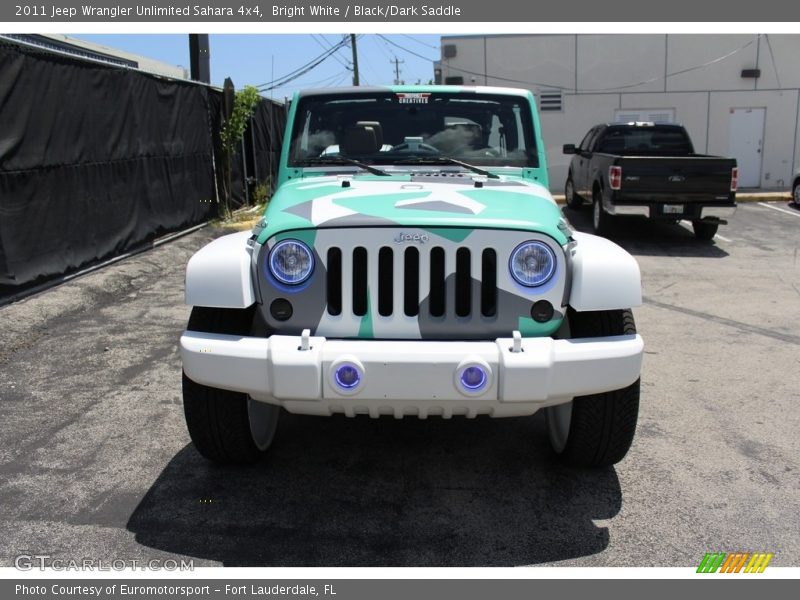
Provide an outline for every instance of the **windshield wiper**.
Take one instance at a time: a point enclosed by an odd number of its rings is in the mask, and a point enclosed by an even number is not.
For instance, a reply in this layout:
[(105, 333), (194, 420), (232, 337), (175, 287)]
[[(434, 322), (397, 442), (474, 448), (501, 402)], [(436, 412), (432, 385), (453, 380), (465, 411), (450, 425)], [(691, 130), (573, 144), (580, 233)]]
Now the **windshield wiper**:
[(363, 169), (375, 175), (384, 176), (390, 176), (391, 174), (385, 171), (362, 162), (351, 158), (340, 156), (330, 156), (328, 157), (312, 157), (303, 159), (297, 162), (300, 165), (352, 165)]
[(406, 159), (394, 162), (395, 165), (406, 164), (430, 165), (441, 164), (448, 164), (460, 166), (491, 179), (499, 179), (499, 176), (486, 170), (454, 158), (445, 156), (438, 156), (434, 157), (419, 157)]

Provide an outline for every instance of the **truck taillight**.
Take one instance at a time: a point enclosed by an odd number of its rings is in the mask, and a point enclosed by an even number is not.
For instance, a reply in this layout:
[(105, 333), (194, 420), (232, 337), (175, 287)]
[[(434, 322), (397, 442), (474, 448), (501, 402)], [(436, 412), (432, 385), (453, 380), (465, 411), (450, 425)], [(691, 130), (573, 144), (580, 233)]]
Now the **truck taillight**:
[(609, 169), (609, 185), (612, 190), (619, 190), (621, 187), (622, 175), (622, 171), (621, 166), (611, 166)]
[(731, 169), (730, 192), (737, 192), (738, 182), (738, 169), (739, 168), (735, 167)]

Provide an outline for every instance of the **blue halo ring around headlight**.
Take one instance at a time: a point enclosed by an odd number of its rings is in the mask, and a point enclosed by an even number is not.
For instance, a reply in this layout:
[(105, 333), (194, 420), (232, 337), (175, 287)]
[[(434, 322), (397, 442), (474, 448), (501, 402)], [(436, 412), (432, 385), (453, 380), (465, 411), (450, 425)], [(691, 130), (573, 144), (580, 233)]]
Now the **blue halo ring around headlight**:
[(469, 365), (460, 372), (459, 380), (464, 389), (470, 392), (474, 392), (482, 389), (488, 383), (488, 376), (485, 369), (481, 366), (477, 365)]
[(343, 389), (349, 391), (354, 389), (360, 384), (362, 377), (360, 369), (355, 365), (351, 363), (342, 363), (334, 370), (334, 379), (337, 385)]
[[(514, 280), (526, 287), (536, 287), (542, 285), (551, 279), (556, 269), (556, 260), (555, 255), (551, 248), (545, 243), (538, 241), (526, 241), (517, 246), (511, 254), (509, 261), (509, 270)], [(544, 268), (537, 269), (540, 273), (531, 277), (526, 277), (518, 268), (517, 261), (524, 252), (531, 252), (538, 253), (539, 259), (545, 260)]]
[[(279, 282), (289, 285), (295, 285), (300, 284), (307, 280), (313, 272), (315, 263), (313, 253), (305, 243), (295, 239), (286, 239), (277, 243), (270, 251), (268, 261), (270, 272)], [(291, 252), (290, 247), (300, 254), (304, 256), (307, 263), (307, 267), (298, 273), (292, 273), (287, 270), (285, 266), (280, 263), (281, 258), (286, 256), (286, 251)]]

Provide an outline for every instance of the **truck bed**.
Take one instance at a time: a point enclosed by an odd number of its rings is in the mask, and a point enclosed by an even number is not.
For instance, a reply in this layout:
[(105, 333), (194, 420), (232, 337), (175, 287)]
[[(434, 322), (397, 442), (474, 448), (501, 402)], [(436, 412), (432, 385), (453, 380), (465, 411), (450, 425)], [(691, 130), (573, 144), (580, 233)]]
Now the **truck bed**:
[(605, 154), (596, 157), (607, 156), (609, 166), (619, 166), (622, 170), (620, 189), (614, 192), (614, 204), (664, 202), (679, 201), (683, 203), (732, 203), (735, 199), (735, 193), (731, 191), (731, 174), (736, 165), (735, 159), (696, 154), (678, 157), (660, 156), (617, 156)]

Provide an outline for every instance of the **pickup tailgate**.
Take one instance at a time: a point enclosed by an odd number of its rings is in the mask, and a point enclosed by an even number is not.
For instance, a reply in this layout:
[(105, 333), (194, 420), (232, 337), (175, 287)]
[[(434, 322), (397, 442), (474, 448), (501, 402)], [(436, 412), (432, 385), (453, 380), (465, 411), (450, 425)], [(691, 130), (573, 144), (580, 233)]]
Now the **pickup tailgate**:
[(616, 202), (622, 203), (639, 201), (654, 202), (676, 201), (687, 202), (729, 203), (734, 201), (735, 195), (730, 191), (732, 170), (737, 165), (734, 159), (696, 155), (687, 157), (639, 156), (618, 158), (613, 164), (622, 168), (620, 189), (616, 194)]

